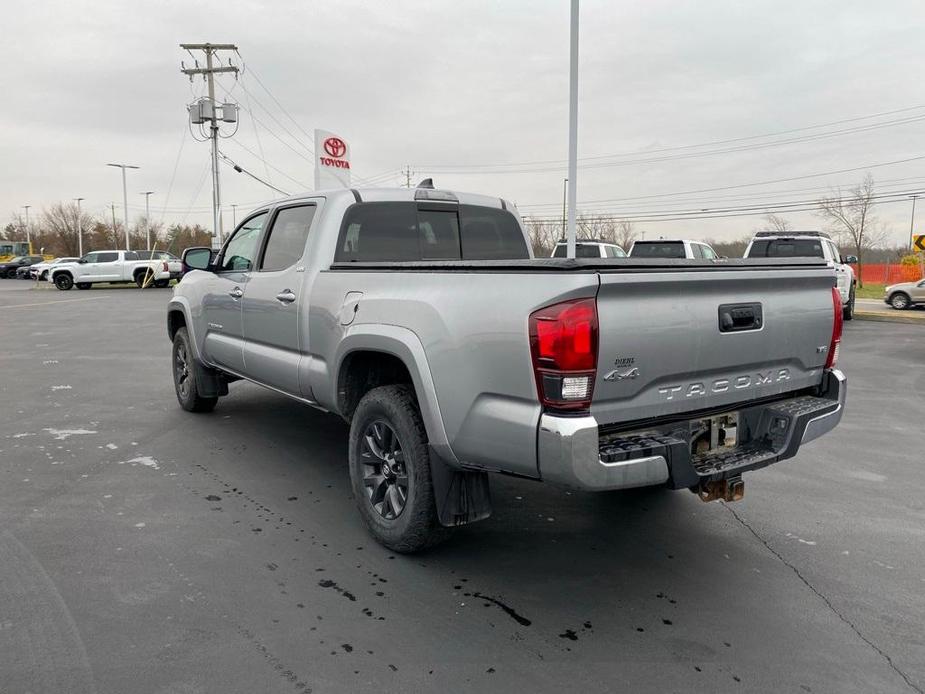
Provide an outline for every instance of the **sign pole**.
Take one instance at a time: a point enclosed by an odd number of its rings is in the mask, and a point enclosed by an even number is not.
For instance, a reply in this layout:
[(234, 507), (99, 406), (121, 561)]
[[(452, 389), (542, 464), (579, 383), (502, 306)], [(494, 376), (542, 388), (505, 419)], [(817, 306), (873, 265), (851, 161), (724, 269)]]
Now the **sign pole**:
[(579, 0), (571, 0), (570, 37), (569, 113), (568, 194), (567, 228), (567, 257), (574, 259), (576, 255), (576, 215), (577, 193), (577, 163), (578, 70), (579, 12)]

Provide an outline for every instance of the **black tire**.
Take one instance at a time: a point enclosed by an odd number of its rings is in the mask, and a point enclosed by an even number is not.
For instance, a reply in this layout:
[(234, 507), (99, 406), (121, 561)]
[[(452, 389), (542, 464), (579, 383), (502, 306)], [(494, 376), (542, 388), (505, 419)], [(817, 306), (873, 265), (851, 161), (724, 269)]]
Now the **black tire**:
[(154, 281), (154, 287), (161, 289), (169, 287), (170, 279), (162, 279)]
[(39, 277), (39, 281), (43, 281), (47, 280), (48, 272), (47, 270), (41, 272)]
[(855, 302), (855, 291), (853, 287), (852, 287), (849, 294), (849, 300), (847, 305), (843, 309), (843, 319), (846, 321), (852, 320), (854, 316)]
[(91, 288), (92, 284), (88, 282), (78, 282), (75, 286), (80, 290), (88, 290)]
[(897, 310), (905, 310), (911, 307), (911, 299), (908, 294), (901, 292), (897, 292), (890, 296), (890, 305)]
[(172, 370), (176, 396), (182, 409), (191, 412), (202, 413), (213, 411), (219, 397), (204, 397), (199, 394), (195, 374), (194, 353), (186, 327), (180, 327), (175, 334), (173, 339), (172, 360)]
[(62, 291), (69, 291), (74, 285), (73, 279), (71, 275), (67, 273), (61, 273), (54, 276), (54, 283), (57, 288)]
[[(152, 273), (148, 270), (142, 270), (144, 271), (137, 272), (134, 277), (136, 285), (140, 288), (144, 288), (146, 284), (146, 278)], [(152, 282), (147, 282), (147, 286), (152, 286)]]
[[(447, 538), (451, 532), (439, 524), (435, 502), (426, 434), (412, 389), (406, 385), (389, 385), (373, 389), (362, 398), (352, 418), (349, 440), (349, 467), (354, 496), (365, 524), (376, 541), (395, 552), (412, 553), (431, 547)], [(379, 426), (381, 438), (374, 433)], [(402, 494), (402, 478), (405, 486)]]

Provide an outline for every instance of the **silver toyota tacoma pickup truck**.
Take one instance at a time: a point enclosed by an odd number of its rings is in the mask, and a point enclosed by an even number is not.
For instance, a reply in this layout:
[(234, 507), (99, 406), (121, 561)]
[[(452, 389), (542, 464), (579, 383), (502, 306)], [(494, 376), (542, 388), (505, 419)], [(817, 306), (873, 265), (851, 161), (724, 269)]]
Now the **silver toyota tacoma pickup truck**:
[(210, 412), (233, 380), (246, 379), (343, 418), (350, 423), (348, 462), (356, 502), (372, 536), (391, 549), (410, 553), (436, 543), (453, 527), (491, 515), (488, 473), (501, 473), (591, 491), (647, 486), (692, 490), (705, 500), (742, 498), (742, 474), (794, 456), (800, 446), (838, 425), (846, 399), (846, 379), (836, 367), (843, 317), (833, 270), (821, 259), (534, 259), (516, 208), (503, 199), (420, 187), (416, 189), (336, 190), (285, 198), (260, 207), (239, 224), (221, 250), (187, 249), (183, 258), (190, 270), (174, 290), (167, 314), (176, 396), (184, 410)]

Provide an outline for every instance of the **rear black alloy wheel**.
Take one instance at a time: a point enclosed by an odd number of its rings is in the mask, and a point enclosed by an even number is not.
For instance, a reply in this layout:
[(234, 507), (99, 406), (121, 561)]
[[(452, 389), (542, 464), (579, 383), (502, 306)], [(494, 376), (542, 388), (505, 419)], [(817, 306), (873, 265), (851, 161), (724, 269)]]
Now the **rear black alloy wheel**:
[(404, 455), (399, 437), (388, 423), (383, 420), (375, 420), (367, 426), (360, 444), (360, 455), (363, 466), (363, 481), (366, 495), (374, 509), (386, 520), (392, 520), (400, 516), (405, 507), (408, 497), (408, 476), (404, 466)]
[(430, 450), (413, 389), (407, 385), (387, 385), (372, 389), (363, 396), (352, 416), (348, 454), (353, 493), (363, 520), (376, 541), (392, 550), (407, 553), (419, 551), (440, 542), (448, 536), (449, 530), (441, 526), (438, 520), (430, 467)]
[(853, 320), (854, 315), (855, 303), (855, 292), (853, 287), (852, 287), (849, 294), (849, 300), (847, 305), (843, 309), (843, 320)]

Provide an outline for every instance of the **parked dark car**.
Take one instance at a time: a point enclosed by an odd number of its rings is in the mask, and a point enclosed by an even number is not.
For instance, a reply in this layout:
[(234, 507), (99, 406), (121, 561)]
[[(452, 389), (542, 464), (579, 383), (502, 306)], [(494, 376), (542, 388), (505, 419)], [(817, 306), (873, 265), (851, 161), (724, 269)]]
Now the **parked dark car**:
[(21, 267), (28, 267), (45, 259), (40, 255), (33, 255), (29, 256), (17, 256), (6, 262), (0, 264), (0, 277), (15, 279), (17, 275), (17, 270)]

